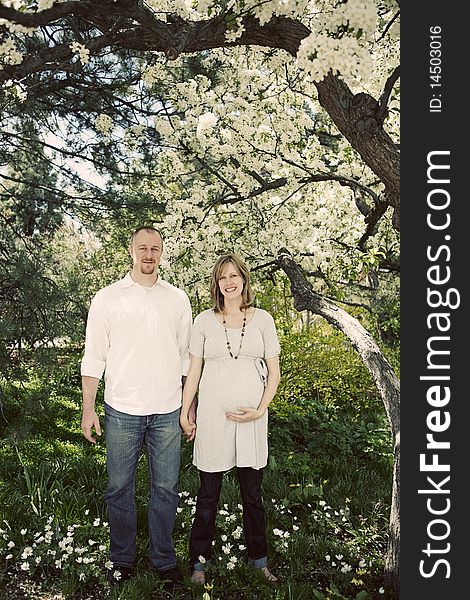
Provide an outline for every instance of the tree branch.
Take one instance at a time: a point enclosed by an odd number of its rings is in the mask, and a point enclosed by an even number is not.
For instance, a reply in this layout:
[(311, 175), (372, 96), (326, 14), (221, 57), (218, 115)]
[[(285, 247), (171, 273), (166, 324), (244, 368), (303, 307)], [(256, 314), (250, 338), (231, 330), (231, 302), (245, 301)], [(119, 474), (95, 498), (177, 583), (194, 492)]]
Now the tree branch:
[[(226, 14), (202, 21), (186, 21), (179, 18), (164, 23), (135, 0), (103, 0), (102, 2), (76, 1), (55, 4), (52, 8), (40, 13), (25, 13), (4, 7), (0, 7), (0, 17), (27, 26), (48, 25), (59, 19), (72, 15), (83, 19), (84, 30), (90, 30), (90, 37), (85, 43), (93, 57), (105, 48), (122, 48), (135, 51), (163, 52), (170, 60), (182, 53), (196, 53), (216, 48), (253, 45), (284, 50), (295, 57), (301, 41), (310, 34), (310, 30), (300, 21), (284, 17), (272, 17), (269, 22), (261, 25), (257, 18), (250, 15), (243, 16), (244, 33), (234, 42), (226, 42), (227, 25)], [(383, 109), (396, 74), (388, 82), (380, 103), (369, 95), (364, 93), (354, 95), (344, 81), (330, 73), (321, 81), (316, 83), (319, 101), (341, 132), (370, 168), (385, 185), (384, 201), (394, 207), (393, 224), (399, 230), (400, 178), (398, 149), (383, 129)], [(0, 84), (7, 79), (24, 80), (31, 74), (49, 71), (58, 73), (77, 68), (79, 63), (71, 63), (72, 54), (67, 44), (61, 44), (55, 47), (45, 46), (37, 55), (25, 60), (19, 65), (7, 65), (0, 72)], [(92, 35), (92, 28), (98, 28), (104, 35)], [(116, 17), (123, 19), (116, 30)]]
[(377, 113), (377, 117), (379, 122), (383, 122), (387, 116), (388, 110), (388, 101), (394, 86), (400, 75), (400, 68), (401, 67), (397, 66), (387, 80), (385, 85), (384, 90), (379, 100), (379, 109)]

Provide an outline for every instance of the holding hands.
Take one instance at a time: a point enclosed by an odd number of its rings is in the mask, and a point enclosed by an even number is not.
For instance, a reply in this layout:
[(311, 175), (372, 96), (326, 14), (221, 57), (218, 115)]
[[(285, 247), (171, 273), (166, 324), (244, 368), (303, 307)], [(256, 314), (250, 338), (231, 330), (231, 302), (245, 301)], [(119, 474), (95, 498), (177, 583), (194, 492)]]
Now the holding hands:
[(183, 433), (184, 438), (185, 437), (186, 441), (191, 441), (194, 439), (196, 432), (196, 425), (194, 421), (190, 421), (188, 417), (181, 413), (180, 418), (180, 423)]

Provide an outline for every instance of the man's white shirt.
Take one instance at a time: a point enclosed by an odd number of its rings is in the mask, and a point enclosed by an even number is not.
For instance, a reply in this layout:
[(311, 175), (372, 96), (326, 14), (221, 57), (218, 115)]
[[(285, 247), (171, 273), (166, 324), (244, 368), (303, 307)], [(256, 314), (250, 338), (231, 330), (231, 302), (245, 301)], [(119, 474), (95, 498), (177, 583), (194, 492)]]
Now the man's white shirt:
[(189, 366), (189, 344), (192, 321), (192, 314), (189, 299), (184, 291), (158, 278), (154, 286), (148, 288), (136, 283), (128, 273), (124, 278), (98, 291), (92, 300), (88, 315), (84, 356), (81, 363), (81, 375), (100, 379), (104, 372), (105, 384), (105, 402), (118, 411), (134, 415), (162, 414), (172, 412), (181, 406), (181, 377), (187, 374)]

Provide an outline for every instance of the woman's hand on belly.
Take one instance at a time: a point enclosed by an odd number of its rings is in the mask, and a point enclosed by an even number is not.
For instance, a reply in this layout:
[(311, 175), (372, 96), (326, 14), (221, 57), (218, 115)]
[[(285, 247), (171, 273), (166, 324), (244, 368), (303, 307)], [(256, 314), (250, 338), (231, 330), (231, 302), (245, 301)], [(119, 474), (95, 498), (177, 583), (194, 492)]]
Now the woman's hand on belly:
[(235, 422), (248, 422), (256, 420), (262, 417), (265, 411), (262, 411), (256, 408), (248, 407), (237, 407), (238, 412), (226, 412), (226, 419)]

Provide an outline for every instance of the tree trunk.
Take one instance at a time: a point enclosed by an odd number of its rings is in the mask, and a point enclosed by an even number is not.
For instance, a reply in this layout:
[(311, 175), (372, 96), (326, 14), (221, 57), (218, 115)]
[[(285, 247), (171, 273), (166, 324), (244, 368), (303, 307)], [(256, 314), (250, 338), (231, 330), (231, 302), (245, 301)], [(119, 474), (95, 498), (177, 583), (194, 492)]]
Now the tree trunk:
[(399, 401), (400, 389), (399, 381), (390, 365), (371, 336), (358, 321), (341, 308), (317, 294), (307, 280), (301, 268), (292, 258), (287, 250), (281, 249), (277, 258), (277, 262), (289, 278), (295, 307), (298, 311), (309, 310), (325, 318), (328, 322), (347, 336), (361, 357), (372, 376), (380, 393), (384, 405), (391, 429), (394, 452), (394, 463), (388, 545), (385, 560), (385, 584), (389, 598), (399, 598), (400, 522), (399, 517), (400, 433), (399, 408)]

